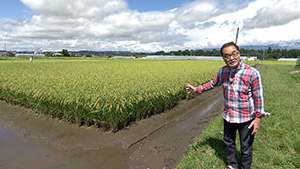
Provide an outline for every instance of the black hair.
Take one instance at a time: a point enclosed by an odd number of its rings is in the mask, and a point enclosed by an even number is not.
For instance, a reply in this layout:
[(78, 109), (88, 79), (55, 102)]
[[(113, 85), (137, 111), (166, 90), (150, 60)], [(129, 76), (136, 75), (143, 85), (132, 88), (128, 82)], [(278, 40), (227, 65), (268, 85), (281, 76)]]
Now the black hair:
[(239, 47), (233, 42), (229, 42), (224, 44), (223, 44), (220, 50), (221, 55), (223, 56), (223, 51), (222, 50), (227, 47), (230, 46), (235, 46), (235, 47), (238, 51), (239, 53)]

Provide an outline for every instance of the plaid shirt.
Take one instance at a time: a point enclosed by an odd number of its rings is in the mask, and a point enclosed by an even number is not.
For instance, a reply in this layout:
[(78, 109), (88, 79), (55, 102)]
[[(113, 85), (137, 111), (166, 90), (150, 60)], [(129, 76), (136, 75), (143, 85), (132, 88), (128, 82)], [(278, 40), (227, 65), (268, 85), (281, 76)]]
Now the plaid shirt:
[(259, 71), (250, 66), (245, 64), (241, 62), (236, 70), (230, 69), (227, 65), (221, 68), (218, 72), (214, 79), (207, 83), (203, 85), (197, 86), (197, 92), (201, 94), (204, 91), (209, 90), (222, 85), (225, 105), (223, 114), (223, 118), (227, 121), (231, 123), (242, 123), (247, 122), (251, 120), (256, 117), (260, 117), (265, 116), (271, 114), (264, 111), (264, 107), (263, 90), (261, 81), (261, 77)]

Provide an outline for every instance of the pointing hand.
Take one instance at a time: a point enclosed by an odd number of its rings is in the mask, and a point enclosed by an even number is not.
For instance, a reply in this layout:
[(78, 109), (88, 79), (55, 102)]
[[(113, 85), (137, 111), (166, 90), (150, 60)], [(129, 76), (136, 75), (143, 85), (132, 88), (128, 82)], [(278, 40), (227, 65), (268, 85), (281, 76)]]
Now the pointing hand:
[(188, 91), (188, 95), (189, 94), (193, 92), (196, 92), (196, 87), (193, 86), (189, 84), (185, 85), (187, 86), (186, 91), (187, 93)]

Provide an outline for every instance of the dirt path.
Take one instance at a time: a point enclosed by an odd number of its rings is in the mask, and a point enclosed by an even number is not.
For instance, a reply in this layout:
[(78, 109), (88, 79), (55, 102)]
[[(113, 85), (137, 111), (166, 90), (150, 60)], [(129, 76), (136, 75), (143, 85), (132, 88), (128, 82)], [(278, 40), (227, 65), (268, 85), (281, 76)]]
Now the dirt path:
[(105, 169), (114, 168), (129, 168), (133, 169), (138, 168), (174, 168), (186, 151), (187, 145), (193, 142), (193, 138), (201, 133), (201, 132), (216, 116), (220, 115), (220, 111), (223, 105), (222, 91), (221, 88), (209, 91), (201, 96), (189, 101), (183, 101), (174, 109), (138, 122), (116, 133), (102, 131), (94, 128), (80, 127), (53, 119), (34, 115), (23, 108), (8, 105), (4, 102), (0, 102), (0, 169), (11, 168), (72, 168), (101, 168)]

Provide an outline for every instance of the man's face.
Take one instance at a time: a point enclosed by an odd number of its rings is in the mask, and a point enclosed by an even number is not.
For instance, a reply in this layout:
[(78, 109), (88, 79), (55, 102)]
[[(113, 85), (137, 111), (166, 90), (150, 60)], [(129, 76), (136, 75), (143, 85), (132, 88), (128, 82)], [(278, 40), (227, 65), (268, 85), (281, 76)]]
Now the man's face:
[(241, 60), (240, 59), (240, 54), (236, 48), (236, 47), (232, 45), (227, 47), (226, 47), (222, 49), (223, 56), (222, 56), (224, 61), (230, 68), (235, 69), (237, 68)]

